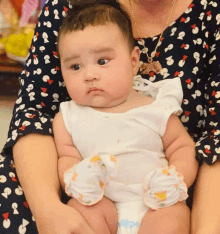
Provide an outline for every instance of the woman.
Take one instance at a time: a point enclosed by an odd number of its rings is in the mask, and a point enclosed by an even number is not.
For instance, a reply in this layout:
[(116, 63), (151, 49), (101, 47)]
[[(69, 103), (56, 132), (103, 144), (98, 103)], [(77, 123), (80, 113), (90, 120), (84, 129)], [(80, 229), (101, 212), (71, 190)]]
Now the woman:
[[(219, 142), (218, 137), (220, 124), (218, 118), (220, 112), (219, 103), (219, 93), (220, 85), (217, 78), (220, 73), (220, 35), (219, 31), (220, 17), (220, 5), (217, 1), (205, 0), (120, 0), (131, 16), (134, 36), (142, 52), (141, 56), (140, 73), (143, 78), (154, 81), (181, 76), (184, 95), (182, 107), (184, 113), (179, 117), (197, 144), (197, 155), (201, 163), (200, 170), (195, 188), (194, 201), (192, 211), (192, 234), (219, 233), (219, 209), (217, 201), (219, 192), (217, 177), (220, 173), (219, 154)], [(21, 89), (14, 110), (7, 142), (2, 153), (6, 157), (1, 159), (2, 182), (1, 190), (2, 196), (1, 204), (2, 220), (0, 228), (0, 233), (71, 233), (94, 233), (79, 212), (60, 202), (59, 193), (59, 183), (56, 169), (57, 161), (57, 155), (52, 136), (51, 121), (58, 109), (61, 101), (69, 100), (61, 75), (59, 60), (56, 49), (56, 40), (59, 27), (70, 6), (65, 0), (49, 0), (45, 5), (39, 20), (30, 50), (30, 54), (20, 78)], [(27, 199), (27, 203), (19, 184), (16, 172), (17, 172)], [(38, 232), (32, 217), (29, 206), (36, 220)], [(13, 154), (16, 166), (16, 171), (11, 161)]]

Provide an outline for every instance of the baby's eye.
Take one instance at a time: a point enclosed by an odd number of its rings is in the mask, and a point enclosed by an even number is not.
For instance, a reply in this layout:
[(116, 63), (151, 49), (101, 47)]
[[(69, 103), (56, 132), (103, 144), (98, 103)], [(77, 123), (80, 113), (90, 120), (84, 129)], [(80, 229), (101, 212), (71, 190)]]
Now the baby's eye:
[(75, 70), (79, 70), (81, 67), (79, 64), (75, 64), (71, 66), (71, 69)]
[(100, 59), (98, 62), (99, 65), (104, 65), (108, 63), (110, 61), (107, 59)]

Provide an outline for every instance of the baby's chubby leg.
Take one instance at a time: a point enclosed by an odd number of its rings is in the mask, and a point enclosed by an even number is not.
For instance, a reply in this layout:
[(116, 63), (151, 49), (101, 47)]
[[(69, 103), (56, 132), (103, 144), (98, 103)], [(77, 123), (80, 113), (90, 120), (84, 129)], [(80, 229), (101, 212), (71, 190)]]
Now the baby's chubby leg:
[(111, 200), (104, 196), (101, 201), (95, 204), (90, 206), (86, 206), (80, 203), (74, 198), (70, 199), (67, 205), (71, 206), (82, 214), (88, 223), (92, 228), (95, 232), (97, 234), (104, 234), (102, 233), (109, 234), (116, 234), (117, 232), (117, 226), (118, 216), (115, 205), (114, 204)]
[(160, 233), (167, 234), (189, 234), (190, 230), (190, 211), (186, 204), (183, 202), (179, 202), (171, 206), (162, 208), (158, 210), (154, 210), (150, 209), (148, 210), (143, 218), (138, 234), (147, 234), (145, 233), (154, 234), (162, 234)]

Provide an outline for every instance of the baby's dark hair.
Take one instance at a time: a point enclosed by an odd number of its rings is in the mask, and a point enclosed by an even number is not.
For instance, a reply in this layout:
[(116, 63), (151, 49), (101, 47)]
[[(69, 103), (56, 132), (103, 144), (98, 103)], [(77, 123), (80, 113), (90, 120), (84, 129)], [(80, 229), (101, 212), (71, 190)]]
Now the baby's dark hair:
[(122, 33), (122, 34), (127, 41), (131, 51), (134, 47), (134, 40), (132, 32), (132, 27), (130, 18), (127, 12), (123, 8), (121, 4), (115, 0), (71, 0), (72, 4), (72, 9), (69, 9), (68, 14), (64, 19), (61, 26), (58, 37), (57, 42), (57, 48), (59, 53), (59, 43), (61, 36), (66, 34), (72, 32), (85, 29), (87, 26), (91, 26), (104, 25), (109, 22), (109, 23), (113, 23), (117, 25)]

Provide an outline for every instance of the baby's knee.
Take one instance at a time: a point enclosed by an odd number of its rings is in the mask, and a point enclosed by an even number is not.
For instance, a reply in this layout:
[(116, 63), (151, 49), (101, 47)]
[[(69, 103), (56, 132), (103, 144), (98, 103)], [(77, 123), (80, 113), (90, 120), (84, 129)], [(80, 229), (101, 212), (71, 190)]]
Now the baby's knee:
[(173, 211), (173, 216), (172, 214), (170, 218), (164, 220), (164, 225), (166, 225), (166, 229), (164, 230), (163, 234), (177, 234), (175, 233), (182, 234), (189, 234), (190, 232), (190, 211), (186, 204), (182, 203), (179, 208), (179, 209)]
[(190, 213), (189, 209), (184, 203), (180, 202), (172, 206), (163, 208), (157, 211), (155, 211), (149, 210), (145, 215), (143, 219), (143, 221), (140, 228), (140, 234), (144, 234), (148, 231), (150, 232), (148, 233), (162, 234), (160, 233), (167, 234), (189, 234), (190, 226)]
[(179, 221), (175, 221), (166, 223), (166, 228), (163, 230), (163, 234), (189, 234), (190, 230), (190, 226), (189, 226), (188, 222), (184, 222), (183, 220), (177, 220)]

